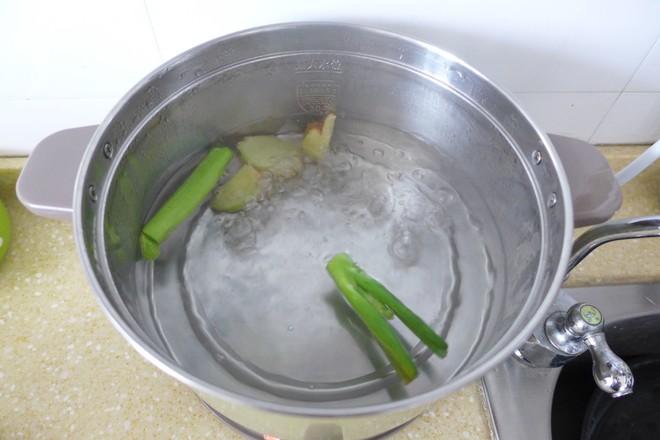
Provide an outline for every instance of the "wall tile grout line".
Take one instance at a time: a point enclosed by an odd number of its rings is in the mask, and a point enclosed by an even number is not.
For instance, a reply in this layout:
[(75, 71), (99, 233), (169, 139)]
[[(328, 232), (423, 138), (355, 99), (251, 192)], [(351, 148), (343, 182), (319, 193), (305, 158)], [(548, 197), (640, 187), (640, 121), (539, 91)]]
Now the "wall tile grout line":
[(165, 61), (159, 40), (157, 36), (149, 8), (147, 4), (146, 0), (141, 0), (142, 5), (143, 4), (147, 17), (150, 29), (156, 45), (158, 51), (158, 55), (161, 63)]
[(656, 40), (653, 44), (651, 44), (644, 57), (643, 56), (641, 60), (628, 79), (626, 83), (618, 93), (617, 98), (613, 102), (610, 107), (606, 112), (604, 116), (601, 120), (597, 125), (589, 137), (590, 143), (594, 138), (609, 115), (621, 97), (623, 93), (633, 93), (631, 92), (626, 92), (627, 87), (635, 77), (641, 67), (648, 58), (652, 52), (656, 45), (660, 44), (660, 36), (659, 34)]

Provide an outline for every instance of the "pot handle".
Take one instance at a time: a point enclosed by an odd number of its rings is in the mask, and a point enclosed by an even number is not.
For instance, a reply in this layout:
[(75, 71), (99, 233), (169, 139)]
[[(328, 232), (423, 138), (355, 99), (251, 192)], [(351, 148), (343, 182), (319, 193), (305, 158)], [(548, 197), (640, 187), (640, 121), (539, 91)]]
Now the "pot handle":
[(74, 189), (79, 166), (89, 143), (98, 126), (94, 125), (63, 130), (55, 133), (42, 140), (33, 150), (19, 176), (16, 186), (17, 199), (30, 211), (36, 215), (57, 220), (72, 221)]
[[(72, 221), (74, 188), (78, 169), (87, 146), (98, 126), (94, 125), (59, 131), (42, 140), (31, 153), (18, 179), (16, 190), (19, 201), (31, 212), (42, 217), (66, 221)], [(603, 155), (592, 145), (574, 138), (550, 134), (549, 137), (560, 157), (570, 184), (574, 209), (574, 222), (576, 227), (591, 225), (604, 222), (618, 210), (621, 204), (621, 191), (614, 175)]]
[(603, 223), (614, 215), (621, 205), (622, 199), (621, 190), (614, 173), (602, 153), (589, 143), (573, 138), (559, 135), (549, 134), (549, 137), (559, 156), (568, 179), (571, 191), (574, 211), (574, 227), (581, 227)]

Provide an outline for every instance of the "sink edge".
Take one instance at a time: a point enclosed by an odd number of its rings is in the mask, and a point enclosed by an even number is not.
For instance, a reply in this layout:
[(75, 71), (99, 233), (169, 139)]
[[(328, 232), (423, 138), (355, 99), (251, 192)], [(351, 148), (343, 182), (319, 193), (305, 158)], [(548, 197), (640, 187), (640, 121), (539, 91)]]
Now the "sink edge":
[[(532, 368), (524, 366), (511, 357), (484, 376), (482, 381), (486, 404), (491, 417), (491, 427), (495, 440), (516, 440), (522, 438), (532, 438), (540, 440), (551, 440), (551, 413), (553, 396), (556, 383), (562, 368)], [(603, 315), (606, 323), (642, 316), (660, 314), (660, 283), (632, 284), (568, 288), (564, 290), (576, 300), (591, 303), (597, 306)]]

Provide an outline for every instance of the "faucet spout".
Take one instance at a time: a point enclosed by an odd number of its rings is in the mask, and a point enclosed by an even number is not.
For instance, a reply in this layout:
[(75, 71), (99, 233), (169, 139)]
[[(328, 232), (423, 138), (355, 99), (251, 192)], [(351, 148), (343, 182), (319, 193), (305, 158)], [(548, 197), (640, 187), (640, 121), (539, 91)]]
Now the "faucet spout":
[(590, 352), (593, 360), (593, 375), (596, 383), (600, 389), (610, 394), (614, 398), (623, 396), (633, 392), (634, 379), (632, 372), (627, 364), (612, 352), (608, 345), (602, 332), (598, 332), (587, 336), (583, 340)]

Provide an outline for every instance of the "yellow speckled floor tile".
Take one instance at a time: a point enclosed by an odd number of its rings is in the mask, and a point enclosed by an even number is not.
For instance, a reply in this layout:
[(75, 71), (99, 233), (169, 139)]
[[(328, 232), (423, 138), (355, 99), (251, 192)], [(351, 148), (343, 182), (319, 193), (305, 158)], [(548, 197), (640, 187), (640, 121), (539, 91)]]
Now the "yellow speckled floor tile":
[(75, 247), (71, 224), (36, 217), (23, 208), (14, 195), (14, 185), (22, 159), (1, 159), (0, 163), (3, 167), (0, 176), (0, 196), (10, 211), (13, 228), (13, 242), (6, 258), (0, 266), (0, 410), (0, 438), (176, 438), (241, 438), (231, 430), (212, 417), (190, 390), (174, 381), (141, 358), (114, 328), (97, 303), (88, 286)]

